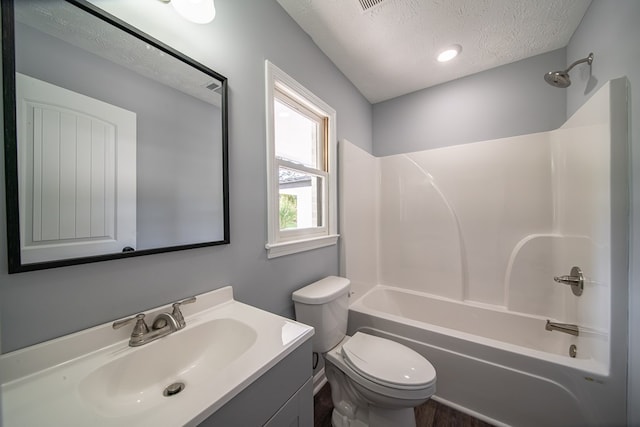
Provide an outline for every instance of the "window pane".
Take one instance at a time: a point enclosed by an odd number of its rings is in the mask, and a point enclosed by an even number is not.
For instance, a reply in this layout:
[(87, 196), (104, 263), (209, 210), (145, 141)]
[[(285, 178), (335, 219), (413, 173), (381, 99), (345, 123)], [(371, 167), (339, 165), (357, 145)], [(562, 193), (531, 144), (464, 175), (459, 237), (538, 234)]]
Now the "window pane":
[(274, 125), (276, 156), (287, 160), (305, 165), (309, 167), (319, 168), (318, 161), (318, 144), (320, 132), (320, 121), (312, 119), (304, 115), (275, 98), (274, 103), (275, 116), (274, 119)]
[(322, 197), (324, 181), (323, 177), (291, 169), (279, 167), (279, 203), (280, 225), (280, 230), (291, 229), (299, 229), (321, 227), (323, 226), (322, 209), (323, 202)]

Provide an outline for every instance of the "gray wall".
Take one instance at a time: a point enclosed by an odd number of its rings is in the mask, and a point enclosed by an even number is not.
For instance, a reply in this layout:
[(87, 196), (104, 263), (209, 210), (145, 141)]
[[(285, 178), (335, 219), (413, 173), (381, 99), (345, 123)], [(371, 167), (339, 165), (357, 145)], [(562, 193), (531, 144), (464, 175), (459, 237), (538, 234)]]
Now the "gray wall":
[(545, 131), (557, 128), (565, 121), (565, 93), (544, 83), (543, 76), (546, 72), (563, 68), (565, 60), (565, 49), (559, 49), (554, 51), (509, 64), (376, 104), (373, 108), (373, 153), (377, 156), (382, 156)]
[(142, 76), (128, 69), (22, 24), (16, 24), (16, 70), (27, 75), (94, 98), (136, 113), (137, 141), (137, 249), (146, 249), (207, 241), (218, 241), (224, 238), (222, 203), (222, 177), (221, 113), (218, 107)]
[(573, 84), (567, 91), (567, 116), (572, 114), (603, 84), (610, 79), (626, 76), (630, 82), (629, 99), (629, 124), (631, 143), (630, 163), (631, 167), (631, 218), (630, 253), (629, 310), (629, 342), (628, 403), (629, 425), (640, 426), (640, 336), (640, 265), (638, 261), (640, 254), (640, 120), (638, 116), (640, 109), (640, 2), (636, 0), (615, 1), (594, 0), (567, 46), (567, 63), (583, 58), (590, 52), (595, 53), (590, 76), (587, 68), (577, 69), (571, 75)]
[(270, 60), (337, 110), (337, 129), (339, 139), (345, 138), (370, 152), (372, 144), (371, 106), (274, 0), (216, 0), (217, 17), (212, 24), (200, 26), (186, 22), (174, 14), (164, 22), (145, 15), (145, 8), (152, 8), (151, 3), (121, 1), (125, 10), (143, 9), (136, 19), (129, 19), (132, 24), (229, 78), (230, 128), (230, 189), (231, 241), (229, 245), (11, 275), (6, 274), (6, 230), (3, 157), (0, 168), (0, 311), (2, 351), (6, 352), (96, 325), (152, 307), (227, 285), (233, 285), (236, 299), (279, 314), (293, 315), (290, 294), (300, 286), (338, 272), (338, 247), (334, 246), (271, 260), (266, 259), (266, 188), (264, 78), (264, 59)]

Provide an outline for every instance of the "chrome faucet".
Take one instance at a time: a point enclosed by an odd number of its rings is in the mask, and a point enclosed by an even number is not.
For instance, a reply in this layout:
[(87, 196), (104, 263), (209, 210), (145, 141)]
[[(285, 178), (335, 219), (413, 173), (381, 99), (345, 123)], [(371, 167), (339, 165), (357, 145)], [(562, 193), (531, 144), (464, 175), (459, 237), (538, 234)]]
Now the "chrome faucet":
[(545, 330), (550, 331), (557, 331), (565, 333), (576, 336), (579, 336), (579, 329), (577, 325), (552, 322), (550, 320), (546, 320)]
[(145, 314), (141, 313), (129, 318), (117, 321), (112, 324), (113, 329), (117, 329), (136, 320), (129, 342), (129, 346), (136, 347), (146, 344), (184, 328), (186, 324), (184, 317), (180, 309), (181, 305), (195, 302), (197, 298), (191, 297), (173, 304), (173, 313), (163, 312), (158, 314), (152, 323), (151, 329), (146, 323), (145, 318)]

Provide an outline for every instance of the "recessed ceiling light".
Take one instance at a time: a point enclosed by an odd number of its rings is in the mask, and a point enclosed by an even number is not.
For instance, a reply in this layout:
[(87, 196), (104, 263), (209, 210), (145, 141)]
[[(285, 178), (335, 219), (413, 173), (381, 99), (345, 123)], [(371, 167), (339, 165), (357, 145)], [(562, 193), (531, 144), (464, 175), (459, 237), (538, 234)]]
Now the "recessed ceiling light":
[(444, 50), (438, 54), (437, 60), (440, 62), (446, 62), (451, 60), (454, 58), (461, 52), (462, 48), (460, 45), (455, 44), (448, 47)]

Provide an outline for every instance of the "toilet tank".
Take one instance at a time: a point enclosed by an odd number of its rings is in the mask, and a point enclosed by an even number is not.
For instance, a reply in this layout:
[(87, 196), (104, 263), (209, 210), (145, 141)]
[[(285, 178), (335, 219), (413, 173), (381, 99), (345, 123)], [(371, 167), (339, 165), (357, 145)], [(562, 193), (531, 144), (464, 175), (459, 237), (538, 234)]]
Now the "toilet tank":
[(329, 276), (295, 291), (292, 296), (295, 308), (296, 320), (311, 326), (315, 328), (312, 344), (313, 352), (325, 353), (338, 344), (346, 335), (348, 312), (348, 304), (350, 281), (345, 278), (334, 276)]

